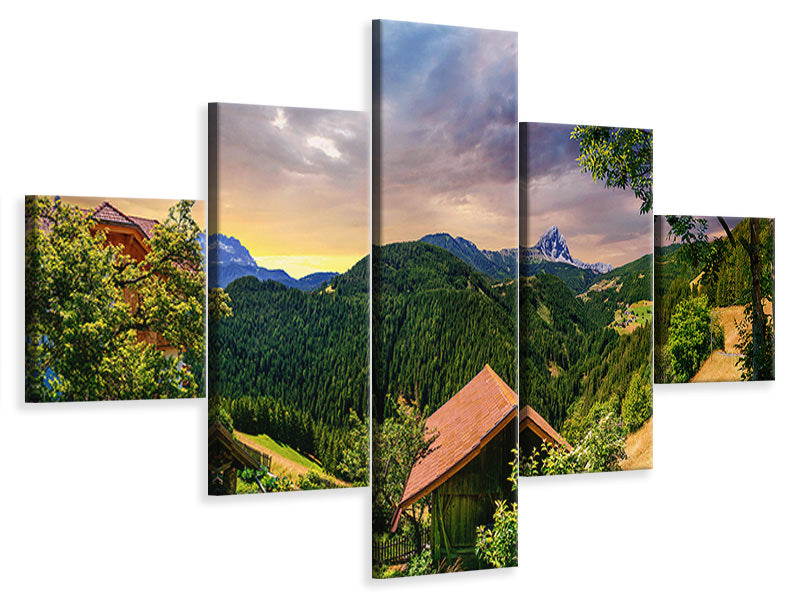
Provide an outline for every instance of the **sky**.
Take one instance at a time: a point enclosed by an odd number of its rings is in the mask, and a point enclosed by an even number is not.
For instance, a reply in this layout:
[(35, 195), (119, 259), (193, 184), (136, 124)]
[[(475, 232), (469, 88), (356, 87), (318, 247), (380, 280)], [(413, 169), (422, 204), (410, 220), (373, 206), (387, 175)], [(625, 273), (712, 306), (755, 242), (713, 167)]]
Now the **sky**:
[[(655, 217), (656, 219), (656, 228), (654, 234), (656, 246), (668, 246), (679, 241), (669, 236), (670, 228), (663, 215), (659, 215)], [(694, 219), (705, 219), (707, 223), (706, 235), (710, 241), (726, 235), (725, 231), (716, 216), (695, 216)], [(731, 232), (741, 220), (746, 217), (723, 217)]]
[(588, 263), (603, 262), (618, 267), (653, 251), (653, 213), (640, 214), (641, 200), (637, 199), (632, 191), (606, 187), (603, 181), (594, 182), (590, 173), (581, 173), (577, 160), (580, 145), (569, 137), (575, 125), (529, 123), (528, 127), (527, 150), (528, 205), (527, 210), (527, 240), (520, 239), (521, 246), (533, 246), (547, 229), (555, 225), (565, 237), (572, 257)]
[[(89, 197), (61, 196), (62, 201), (75, 205), (81, 208), (96, 208), (106, 201), (127, 215), (153, 219), (163, 222), (167, 218), (169, 209), (180, 201), (178, 200), (101, 197)], [(192, 215), (200, 230), (204, 232), (206, 225), (206, 201), (195, 201), (192, 210)]]
[(468, 239), (485, 249), (516, 248), (518, 235), (517, 132), (517, 33), (381, 20), (380, 97), (376, 98), (380, 111), (380, 196), (379, 227), (374, 233), (377, 244), (416, 240), (427, 234), (445, 232)]
[(218, 232), (235, 237), (246, 247), (259, 265), (271, 269), (282, 269), (295, 279), (317, 271), (344, 272), (369, 253), (368, 118), (364, 112), (231, 104), (219, 104), (218, 112)]

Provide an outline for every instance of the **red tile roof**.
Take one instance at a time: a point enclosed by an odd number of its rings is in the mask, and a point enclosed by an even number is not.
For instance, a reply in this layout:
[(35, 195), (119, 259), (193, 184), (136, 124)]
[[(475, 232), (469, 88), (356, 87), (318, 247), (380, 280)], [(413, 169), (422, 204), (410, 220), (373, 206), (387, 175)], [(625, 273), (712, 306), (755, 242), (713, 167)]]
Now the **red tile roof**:
[(99, 222), (103, 222), (130, 226), (138, 228), (148, 240), (152, 237), (153, 230), (158, 221), (156, 220), (126, 215), (121, 211), (106, 201), (101, 204), (97, 209), (82, 209), (85, 215), (94, 219)]
[(395, 528), (401, 511), (432, 491), (470, 462), (488, 442), (492, 440), (517, 415), (518, 395), (487, 365), (472, 380), (426, 420), (426, 430), (429, 436), (438, 431), (438, 436), (431, 446), (431, 451), (413, 465), (392, 524)]
[(529, 429), (545, 441), (551, 444), (565, 447), (568, 451), (572, 451), (571, 445), (560, 435), (555, 431), (549, 423), (530, 406), (526, 404), (519, 412), (519, 420), (520, 432), (524, 429)]

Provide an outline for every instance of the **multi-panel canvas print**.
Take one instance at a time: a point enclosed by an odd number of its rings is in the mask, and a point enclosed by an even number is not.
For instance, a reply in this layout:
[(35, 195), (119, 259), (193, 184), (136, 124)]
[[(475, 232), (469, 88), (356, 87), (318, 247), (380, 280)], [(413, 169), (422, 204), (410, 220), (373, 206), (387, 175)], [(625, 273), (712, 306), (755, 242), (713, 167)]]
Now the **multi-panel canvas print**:
[(44, 196), (25, 197), (25, 402), (52, 402), (199, 397), (205, 396), (205, 203), (151, 199)]
[(369, 478), (368, 390), (369, 352), (369, 256), (368, 118), (364, 112), (227, 104), (210, 105), (209, 142), (209, 384), (208, 493), (213, 495), (308, 490), (368, 485)]
[(373, 26), (373, 370), (372, 405), (373, 577), (380, 578), (513, 566), (517, 563), (516, 445), (517, 437), (517, 188), (517, 33), (377, 20)]
[(652, 131), (647, 130), (522, 122), (520, 129), (520, 397), (520, 473), (526, 476), (652, 468), (652, 373), (651, 364), (653, 307), (652, 284)]
[(655, 217), (655, 350), (654, 373), (656, 383), (682, 383), (771, 380), (775, 378), (774, 360), (775, 220), (766, 218), (660, 215)]

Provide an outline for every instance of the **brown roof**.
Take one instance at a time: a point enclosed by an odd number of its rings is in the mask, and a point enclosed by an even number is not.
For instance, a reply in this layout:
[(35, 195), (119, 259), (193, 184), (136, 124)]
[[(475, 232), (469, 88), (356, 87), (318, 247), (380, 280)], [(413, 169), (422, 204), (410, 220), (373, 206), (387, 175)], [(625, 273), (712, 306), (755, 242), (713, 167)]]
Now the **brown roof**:
[(216, 442), (221, 444), (230, 454), (233, 461), (242, 465), (247, 468), (257, 469), (260, 466), (258, 461), (244, 450), (234, 437), (222, 424), (218, 419), (209, 426), (208, 437), (208, 443), (209, 447)]
[(127, 215), (106, 201), (101, 204), (97, 209), (82, 209), (85, 215), (92, 218), (98, 222), (102, 222), (128, 226), (138, 228), (148, 240), (152, 237), (153, 230), (158, 221), (156, 220)]
[(568, 451), (572, 451), (571, 445), (560, 435), (555, 431), (549, 423), (530, 406), (526, 404), (519, 412), (519, 423), (520, 433), (524, 429), (528, 429), (532, 431), (542, 439), (551, 444), (565, 447)]
[(472, 380), (427, 419), (425, 426), (428, 436), (438, 431), (438, 436), (431, 446), (430, 452), (416, 462), (412, 467), (392, 524), (395, 529), (401, 511), (432, 491), (470, 462), (488, 442), (492, 440), (501, 430), (517, 416), (518, 396), (487, 364)]

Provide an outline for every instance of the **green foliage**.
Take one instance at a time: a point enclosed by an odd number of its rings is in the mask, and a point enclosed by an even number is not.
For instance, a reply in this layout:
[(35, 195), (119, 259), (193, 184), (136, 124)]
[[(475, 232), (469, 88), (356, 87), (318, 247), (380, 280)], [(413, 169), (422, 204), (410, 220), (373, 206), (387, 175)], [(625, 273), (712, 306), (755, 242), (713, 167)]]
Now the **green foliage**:
[(621, 469), (620, 464), (626, 457), (625, 444), (628, 428), (619, 415), (609, 413), (598, 418), (586, 431), (582, 440), (570, 451), (561, 446), (547, 445), (546, 450), (540, 453), (535, 447), (532, 455), (523, 457), (520, 462), (520, 471), (523, 476), (550, 475), (617, 471)]
[(725, 334), (723, 325), (717, 320), (712, 317), (712, 350), (725, 350)]
[(757, 368), (758, 380), (774, 380), (775, 376), (774, 369), (775, 351), (774, 328), (774, 320), (769, 316), (766, 322), (762, 345), (756, 347), (753, 343), (753, 316), (752, 303), (745, 306), (745, 315), (742, 323), (736, 323), (740, 337), (740, 341), (736, 348), (742, 356), (737, 359), (737, 366), (742, 369), (742, 379), (746, 381), (755, 380), (754, 376)]
[[(373, 483), (372, 487), (373, 503), (373, 532), (381, 532), (388, 531), (392, 516), (402, 497), (403, 490), (414, 463), (426, 455), (437, 436), (437, 431), (426, 435), (425, 418), (414, 401), (398, 403), (395, 415), (385, 420), (383, 424), (373, 423)], [(420, 501), (403, 513), (403, 517), (415, 528), (415, 535), (420, 536), (424, 502)]]
[(239, 472), (238, 475), (240, 482), (247, 485), (241, 486), (237, 485), (237, 494), (242, 493), (277, 492), (297, 490), (297, 488), (288, 477), (277, 477), (270, 474), (263, 466), (257, 469), (245, 469)]
[(653, 411), (653, 391), (651, 381), (652, 372), (649, 364), (638, 371), (633, 377), (629, 386), (621, 407), (621, 415), (629, 431), (633, 432), (640, 428), (650, 417)]
[(493, 518), (493, 524), (491, 528), (482, 525), (477, 527), (475, 547), (478, 557), (495, 568), (511, 567), (517, 566), (518, 558), (518, 511), (516, 503), (512, 503), (509, 507), (504, 499), (495, 502), (496, 509)]
[[(196, 365), (204, 354), (205, 297), (202, 253), (198, 239), (200, 231), (191, 216), (192, 202), (185, 200), (170, 208), (167, 219), (155, 227), (146, 257), (139, 262), (124, 254), (122, 247), (106, 243), (105, 230), (91, 231), (91, 222), (75, 207), (62, 203), (58, 197), (26, 196), (26, 400), (31, 401), (100, 400), (196, 396), (198, 389), (196, 371), (181, 359), (190, 355)], [(146, 342), (137, 340), (137, 332), (152, 332), (160, 335), (179, 352), (177, 357), (167, 356)]]
[(671, 361), (671, 368), (677, 381), (682, 383), (688, 381), (697, 371), (703, 362), (710, 354), (711, 328), (707, 297), (703, 296), (688, 298), (679, 303), (671, 317), (670, 324), (668, 347)]
[(607, 188), (632, 189), (637, 198), (642, 201), (640, 212), (644, 214), (652, 210), (652, 175), (653, 153), (653, 130), (589, 126), (576, 126), (569, 137), (579, 142), (580, 148), (579, 164), (582, 172), (590, 172), (594, 180), (604, 180)]
[(299, 489), (304, 490), (310, 490), (329, 489), (338, 487), (335, 481), (326, 477), (314, 470), (311, 470), (299, 477), (298, 484)]
[(209, 318), (214, 321), (224, 318), (232, 316), (233, 312), (229, 305), (231, 300), (228, 294), (226, 294), (222, 288), (212, 288), (208, 290), (208, 306)]
[(427, 575), (436, 573), (436, 568), (434, 567), (431, 550), (427, 548), (419, 554), (415, 554), (409, 561), (403, 571), (403, 576), (410, 576)]
[(342, 454), (338, 464), (336, 470), (344, 479), (358, 485), (369, 485), (369, 460), (370, 456), (369, 441), (368, 421), (359, 419), (355, 412), (351, 408), (349, 425), (342, 444)]
[(208, 422), (209, 426), (218, 421), (222, 424), (225, 429), (231, 433), (234, 433), (234, 424), (229, 412), (217, 402), (211, 402), (210, 400), (208, 410)]

